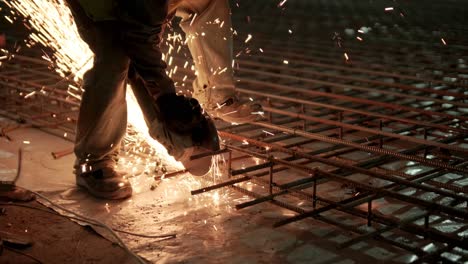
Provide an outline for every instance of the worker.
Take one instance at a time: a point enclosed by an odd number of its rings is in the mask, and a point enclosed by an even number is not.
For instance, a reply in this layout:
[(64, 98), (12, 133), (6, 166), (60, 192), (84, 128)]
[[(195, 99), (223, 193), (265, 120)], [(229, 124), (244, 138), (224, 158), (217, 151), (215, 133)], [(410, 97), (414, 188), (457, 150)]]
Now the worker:
[[(95, 54), (93, 67), (83, 76), (83, 92), (79, 114), (74, 152), (77, 158), (74, 166), (77, 184), (86, 189), (94, 196), (107, 199), (123, 199), (131, 196), (132, 188), (124, 174), (115, 170), (120, 143), (126, 132), (127, 112), (125, 98), (127, 82), (131, 84), (133, 91), (142, 110), (151, 136), (161, 143), (175, 159), (181, 161), (192, 172), (200, 175), (206, 172), (212, 157), (198, 163), (190, 160), (190, 155), (201, 149), (219, 150), (218, 136), (210, 116), (230, 122), (243, 123), (254, 120), (262, 106), (257, 104), (240, 102), (235, 91), (232, 64), (232, 41), (230, 15), (227, 0), (192, 0), (188, 1), (142, 0), (67, 0), (81, 37)], [(186, 33), (197, 73), (193, 86), (193, 98), (176, 95), (174, 83), (166, 74), (166, 65), (162, 58), (160, 47), (164, 28), (174, 15), (182, 17), (181, 27)]]

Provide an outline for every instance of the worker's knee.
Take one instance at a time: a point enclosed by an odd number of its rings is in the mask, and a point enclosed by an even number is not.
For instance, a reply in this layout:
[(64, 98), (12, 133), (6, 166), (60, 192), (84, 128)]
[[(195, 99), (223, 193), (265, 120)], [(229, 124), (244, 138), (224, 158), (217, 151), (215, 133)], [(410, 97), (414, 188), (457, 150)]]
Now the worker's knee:
[(105, 72), (111, 75), (119, 74), (119, 73), (128, 71), (130, 61), (128, 57), (124, 51), (121, 47), (112, 47), (108, 45), (103, 45), (105, 46), (98, 47), (95, 53), (94, 64), (94, 68), (98, 71)]
[(117, 96), (117, 97), (121, 96), (123, 87), (128, 74), (129, 63), (129, 59), (123, 56), (110, 56), (110, 54), (100, 54), (95, 57), (95, 61), (92, 68), (86, 73), (83, 79), (83, 87), (87, 92), (92, 91), (87, 95), (93, 97), (94, 94), (107, 98), (100, 98), (103, 100), (113, 100), (112, 97)]

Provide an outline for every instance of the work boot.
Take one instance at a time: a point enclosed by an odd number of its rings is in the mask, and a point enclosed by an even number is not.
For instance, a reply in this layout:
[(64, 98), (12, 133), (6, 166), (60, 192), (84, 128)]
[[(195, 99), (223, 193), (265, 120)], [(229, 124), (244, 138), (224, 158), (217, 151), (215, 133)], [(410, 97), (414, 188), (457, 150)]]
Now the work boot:
[(184, 20), (179, 24), (186, 34), (187, 43), (193, 59), (197, 73), (196, 78), (193, 83), (193, 97), (197, 99), (205, 110), (213, 117), (218, 118), (231, 123), (245, 123), (253, 121), (258, 118), (262, 108), (260, 104), (249, 101), (241, 101), (236, 93), (235, 88), (233, 74), (233, 52), (232, 27), (229, 6), (227, 0), (213, 0), (203, 10), (189, 9), (197, 4), (194, 2), (177, 10), (176, 15), (181, 16)]
[(104, 167), (93, 171), (85, 172), (79, 172), (75, 171), (77, 185), (85, 189), (94, 196), (98, 198), (109, 199), (115, 200), (118, 199), (124, 199), (130, 197), (132, 194), (132, 188), (130, 182), (125, 178), (124, 174), (116, 171), (111, 167)]
[(158, 116), (151, 124), (149, 130), (149, 134), (166, 148), (169, 154), (174, 157), (177, 161), (181, 162), (190, 173), (197, 176), (201, 176), (209, 172), (212, 157), (210, 155), (199, 159), (192, 159), (193, 155), (209, 152), (216, 151), (220, 149), (217, 131), (211, 118), (205, 113), (196, 99), (172, 93), (159, 96), (156, 101), (157, 112)]

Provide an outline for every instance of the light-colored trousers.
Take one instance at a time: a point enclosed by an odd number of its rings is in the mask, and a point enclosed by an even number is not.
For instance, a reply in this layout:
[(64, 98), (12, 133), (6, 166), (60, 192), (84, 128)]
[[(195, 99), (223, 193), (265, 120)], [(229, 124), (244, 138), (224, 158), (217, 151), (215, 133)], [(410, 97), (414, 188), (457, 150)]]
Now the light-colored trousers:
[[(121, 141), (125, 135), (127, 126), (126, 85), (129, 81), (143, 111), (145, 120), (149, 126), (155, 125), (154, 100), (161, 94), (175, 92), (174, 84), (165, 72), (166, 65), (162, 60), (158, 41), (122, 41), (116, 32), (116, 24), (103, 22), (95, 23), (85, 19), (72, 8), (82, 38), (89, 44), (95, 55), (94, 65), (85, 75), (83, 81), (83, 94), (79, 114), (74, 152), (77, 158), (75, 168), (80, 169), (86, 163), (86, 170), (94, 170), (107, 166), (113, 166), (116, 160)], [(173, 0), (168, 2), (167, 19), (175, 15), (182, 17), (181, 27), (186, 34), (188, 44), (198, 74), (193, 84), (194, 90), (193, 96), (199, 100), (202, 105), (207, 104), (214, 100), (222, 101), (224, 97), (232, 95), (234, 90), (232, 63), (232, 29), (230, 17), (230, 10), (227, 0)], [(140, 37), (129, 34), (128, 39)]]

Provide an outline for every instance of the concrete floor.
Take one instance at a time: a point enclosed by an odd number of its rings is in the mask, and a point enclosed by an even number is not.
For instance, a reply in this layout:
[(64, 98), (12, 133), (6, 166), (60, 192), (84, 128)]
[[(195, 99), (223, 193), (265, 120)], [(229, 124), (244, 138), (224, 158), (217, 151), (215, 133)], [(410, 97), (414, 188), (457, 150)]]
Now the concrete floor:
[[(239, 211), (234, 208), (235, 204), (250, 199), (228, 188), (195, 196), (190, 196), (190, 190), (214, 183), (211, 176), (201, 179), (186, 175), (155, 182), (152, 175), (142, 174), (131, 177), (136, 192), (132, 199), (116, 202), (95, 199), (75, 187), (72, 173), (73, 155), (54, 160), (50, 152), (70, 148), (73, 143), (33, 128), (23, 128), (9, 132), (10, 141), (0, 137), (0, 176), (4, 179), (15, 177), (17, 162), (17, 150), (21, 147), (23, 151), (21, 175), (17, 185), (42, 193), (54, 201), (74, 211), (102, 221), (115, 228), (137, 233), (152, 234), (161, 234), (174, 233), (178, 236), (174, 239), (162, 240), (135, 237), (123, 234), (122, 238), (136, 253), (155, 263), (351, 263), (392, 262), (405, 263), (411, 261), (414, 256), (374, 240), (358, 243), (344, 250), (336, 250), (337, 243), (345, 241), (350, 238), (351, 234), (319, 221), (311, 220), (304, 220), (276, 229), (272, 227), (274, 222), (287, 216), (293, 216), (291, 212), (266, 203)], [(2, 125), (12, 122), (3, 118)], [(98, 230), (103, 236), (109, 236), (102, 230)], [(347, 221), (344, 216), (341, 221)]]
[[(99, 235), (92, 228), (87, 228), (58, 215), (53, 211), (42, 205), (36, 201), (22, 202), (4, 202), (0, 196), (0, 235), (3, 242), (3, 251), (0, 249), (0, 263), (5, 264), (15, 264), (60, 263), (93, 263), (112, 264), (117, 259), (119, 263), (135, 263), (135, 257), (128, 253), (123, 248)], [(5, 193), (0, 193), (1, 197)]]

